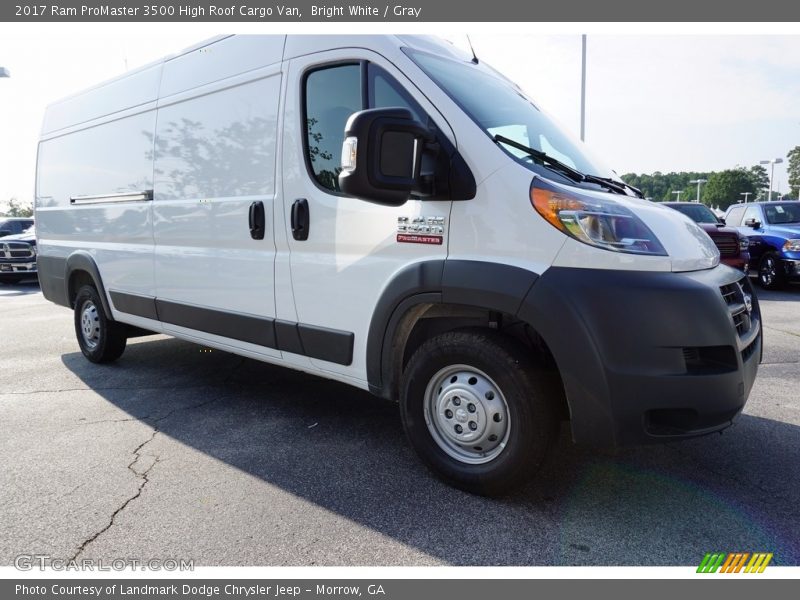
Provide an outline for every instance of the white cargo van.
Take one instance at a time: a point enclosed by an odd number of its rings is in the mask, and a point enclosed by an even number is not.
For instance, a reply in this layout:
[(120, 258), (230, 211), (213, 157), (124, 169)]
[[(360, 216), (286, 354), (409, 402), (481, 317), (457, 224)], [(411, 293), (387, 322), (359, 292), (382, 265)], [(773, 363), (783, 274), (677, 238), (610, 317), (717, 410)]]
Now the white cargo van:
[(399, 402), (407, 437), (425, 463), (451, 484), (481, 494), (501, 493), (529, 479), (541, 463), (561, 421), (568, 418), (575, 443), (606, 447), (673, 440), (721, 430), (744, 408), (762, 352), (759, 307), (745, 276), (723, 265), (707, 234), (678, 212), (648, 202), (566, 134), (514, 84), (484, 64), (435, 39), (400, 36), (231, 36), (215, 39), (51, 105), (46, 112), (38, 154), (36, 209), (39, 277), (45, 298), (73, 309), (78, 343), (89, 361), (106, 362), (119, 358), (131, 333), (158, 332), (347, 383)]

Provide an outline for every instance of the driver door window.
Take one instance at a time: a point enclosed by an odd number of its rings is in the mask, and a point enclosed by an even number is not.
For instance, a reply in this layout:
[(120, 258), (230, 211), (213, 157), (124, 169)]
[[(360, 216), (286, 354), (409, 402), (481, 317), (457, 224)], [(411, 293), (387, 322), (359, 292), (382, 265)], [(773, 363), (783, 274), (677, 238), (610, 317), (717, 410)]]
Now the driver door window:
[(344, 128), (351, 114), (367, 108), (405, 107), (409, 109), (417, 120), (426, 123), (427, 117), (419, 105), (397, 81), (382, 68), (371, 63), (361, 62), (322, 67), (309, 72), (305, 78), (305, 131), (306, 145), (305, 152), (308, 168), (318, 185), (334, 193), (340, 192), (338, 181), (342, 144), (344, 140)]

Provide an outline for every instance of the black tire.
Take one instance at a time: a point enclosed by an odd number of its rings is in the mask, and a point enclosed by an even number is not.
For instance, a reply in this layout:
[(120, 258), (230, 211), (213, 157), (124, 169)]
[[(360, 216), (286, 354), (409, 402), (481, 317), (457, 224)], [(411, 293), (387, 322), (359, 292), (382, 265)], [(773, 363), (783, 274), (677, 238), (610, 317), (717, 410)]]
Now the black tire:
[[(127, 340), (127, 331), (125, 325), (112, 321), (105, 312), (99, 295), (95, 287), (88, 285), (84, 285), (78, 291), (75, 302), (74, 319), (76, 336), (82, 352), (87, 359), (95, 363), (107, 363), (118, 359), (124, 352)], [(84, 334), (84, 327), (90, 328)]]
[[(513, 339), (489, 330), (464, 330), (441, 334), (423, 343), (410, 360), (402, 377), (400, 404), (403, 426), (412, 446), (425, 464), (451, 485), (471, 493), (488, 496), (502, 495), (527, 483), (543, 463), (557, 433), (556, 400), (551, 389), (552, 377), (537, 367), (530, 357), (531, 352)], [(496, 410), (503, 412), (504, 405), (508, 429), (504, 434), (505, 445), (496, 441), (493, 451), (478, 445), (465, 448), (449, 439), (451, 422), (457, 435), (473, 435), (462, 427), (463, 434), (458, 433), (458, 418), (472, 430), (474, 415), (479, 415), (474, 434), (486, 436), (493, 423), (502, 423)], [(498, 452), (490, 457), (470, 454), (478, 450)], [(481, 391), (488, 384), (494, 384), (499, 394)], [(460, 410), (448, 410), (458, 398)], [(469, 377), (470, 368), (477, 373), (477, 377)], [(489, 460), (477, 465), (470, 460)], [(482, 438), (488, 445), (491, 436)], [(464, 393), (464, 400), (455, 395)], [(443, 376), (443, 386), (437, 382)]]
[(774, 253), (767, 253), (761, 259), (759, 263), (757, 275), (760, 286), (765, 289), (770, 290), (774, 290), (779, 289), (785, 285), (785, 278), (781, 266), (780, 261)]

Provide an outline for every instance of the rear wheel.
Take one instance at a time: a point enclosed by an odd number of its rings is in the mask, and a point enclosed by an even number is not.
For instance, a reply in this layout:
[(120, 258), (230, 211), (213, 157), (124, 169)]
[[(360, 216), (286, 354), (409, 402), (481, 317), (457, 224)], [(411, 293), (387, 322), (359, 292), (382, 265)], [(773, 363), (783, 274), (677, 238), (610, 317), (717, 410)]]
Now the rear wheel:
[(127, 340), (126, 329), (124, 325), (111, 320), (105, 313), (97, 290), (92, 285), (85, 285), (79, 289), (76, 297), (74, 313), (76, 335), (82, 352), (87, 359), (96, 363), (112, 362), (121, 356), (125, 349)]
[(423, 461), (441, 477), (456, 487), (481, 495), (500, 495), (522, 485), (536, 473), (555, 437), (556, 425), (554, 401), (547, 393), (549, 377), (529, 359), (530, 352), (511, 339), (490, 331), (456, 331), (437, 336), (424, 343), (411, 358), (403, 377), (401, 399), (401, 413), (405, 430), (412, 445)]
[(758, 273), (758, 279), (761, 286), (766, 289), (771, 290), (777, 289), (783, 286), (784, 282), (784, 278), (778, 258), (773, 253), (769, 253), (763, 256), (759, 264)]

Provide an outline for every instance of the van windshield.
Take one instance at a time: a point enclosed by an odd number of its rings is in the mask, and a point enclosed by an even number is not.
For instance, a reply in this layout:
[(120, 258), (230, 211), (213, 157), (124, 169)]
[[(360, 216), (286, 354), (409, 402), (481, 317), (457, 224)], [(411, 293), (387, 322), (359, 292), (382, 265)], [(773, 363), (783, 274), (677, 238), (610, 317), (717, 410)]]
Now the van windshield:
[[(595, 175), (620, 181), (615, 173), (590, 156), (583, 144), (574, 140), (547, 115), (509, 81), (471, 62), (465, 63), (405, 48), (406, 54), (491, 137), (501, 136), (525, 146), (541, 152), (585, 174)], [(534, 172), (549, 178), (557, 177), (563, 179), (561, 174), (532, 157), (525, 151), (500, 143), (500, 147)], [(571, 179), (565, 179), (566, 183), (575, 184)]]

